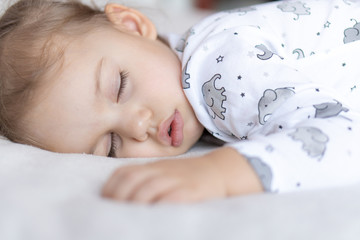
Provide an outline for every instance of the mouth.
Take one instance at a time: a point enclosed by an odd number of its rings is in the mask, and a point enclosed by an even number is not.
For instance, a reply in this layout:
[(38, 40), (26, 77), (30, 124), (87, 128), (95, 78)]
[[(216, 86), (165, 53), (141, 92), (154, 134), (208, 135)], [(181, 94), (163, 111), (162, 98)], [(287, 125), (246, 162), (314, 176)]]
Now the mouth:
[(172, 128), (170, 124), (170, 126), (168, 130), (168, 135), (171, 137)]
[(176, 110), (174, 114), (160, 125), (159, 132), (158, 136), (159, 136), (160, 141), (166, 145), (171, 146), (178, 147), (182, 144), (183, 140), (183, 131), (184, 123), (181, 115), (179, 111)]

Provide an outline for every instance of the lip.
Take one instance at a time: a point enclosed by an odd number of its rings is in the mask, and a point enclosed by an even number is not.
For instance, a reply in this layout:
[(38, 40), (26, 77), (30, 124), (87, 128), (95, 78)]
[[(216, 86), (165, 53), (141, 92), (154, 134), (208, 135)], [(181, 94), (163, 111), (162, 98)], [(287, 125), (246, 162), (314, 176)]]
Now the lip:
[[(179, 111), (175, 110), (174, 114), (160, 124), (158, 135), (159, 140), (165, 145), (169, 146), (178, 147), (182, 144), (183, 140), (183, 131), (184, 123), (181, 115)], [(168, 131), (168, 130), (171, 126), (171, 133), (169, 136)]]

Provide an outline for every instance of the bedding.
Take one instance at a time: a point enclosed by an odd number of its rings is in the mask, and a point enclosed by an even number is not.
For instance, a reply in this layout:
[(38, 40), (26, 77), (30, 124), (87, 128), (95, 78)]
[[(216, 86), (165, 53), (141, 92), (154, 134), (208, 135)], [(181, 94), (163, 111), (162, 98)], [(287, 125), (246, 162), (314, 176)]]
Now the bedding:
[[(252, 239), (358, 239), (360, 234), (360, 184), (339, 188), (283, 194), (259, 194), (211, 201), (189, 205), (140, 205), (114, 202), (100, 197), (101, 186), (114, 169), (125, 164), (152, 161), (157, 159), (111, 159), (79, 154), (59, 154), (9, 142), (5, 140), (0, 140), (0, 239), (8, 240), (69, 239), (85, 240), (100, 239), (117, 239), (138, 240), (142, 239), (173, 240)], [(201, 142), (185, 155), (203, 154), (215, 147)]]
[[(12, 143), (5, 139), (0, 139), (0, 240), (36, 240), (41, 239), (62, 240), (66, 239), (87, 240), (99, 239), (148, 240), (172, 240), (253, 239), (359, 239), (360, 233), (360, 183), (344, 187), (282, 194), (261, 194), (225, 199), (220, 199), (189, 205), (143, 205), (114, 202), (100, 196), (101, 187), (113, 170), (126, 164), (137, 164), (158, 160), (156, 159), (116, 159), (79, 154), (62, 154), (49, 152), (29, 146)], [(199, 142), (191, 151), (179, 157), (192, 156), (206, 153), (216, 147), (204, 142)], [(192, 12), (186, 21), (195, 21), (206, 13)], [(184, 31), (184, 22), (178, 22), (174, 31)], [(168, 27), (163, 26), (163, 31)]]

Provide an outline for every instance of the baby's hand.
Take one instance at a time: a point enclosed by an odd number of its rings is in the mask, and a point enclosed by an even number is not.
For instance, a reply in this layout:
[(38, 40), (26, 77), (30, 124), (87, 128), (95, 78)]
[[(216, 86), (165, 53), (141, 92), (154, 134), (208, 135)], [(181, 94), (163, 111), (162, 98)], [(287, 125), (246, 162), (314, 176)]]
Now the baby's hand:
[[(214, 198), (218, 198), (250, 192), (261, 191), (260, 183), (245, 159), (234, 150), (227, 148), (221, 148), (221, 149), (201, 157), (169, 160), (163, 160), (143, 165), (134, 165), (122, 167), (116, 170), (104, 186), (103, 191), (103, 196), (120, 201), (125, 201), (141, 203), (176, 202), (180, 203), (189, 202), (195, 202)], [(230, 156), (236, 156), (235, 159)], [(251, 177), (246, 179), (243, 177)]]

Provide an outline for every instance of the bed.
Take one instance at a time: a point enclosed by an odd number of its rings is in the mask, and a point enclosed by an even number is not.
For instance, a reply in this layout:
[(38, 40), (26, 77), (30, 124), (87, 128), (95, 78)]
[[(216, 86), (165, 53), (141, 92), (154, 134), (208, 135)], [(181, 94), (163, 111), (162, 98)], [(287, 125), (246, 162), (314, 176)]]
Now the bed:
[[(87, 240), (100, 239), (145, 240), (177, 240), (260, 239), (328, 239), (360, 239), (360, 183), (337, 188), (279, 194), (259, 194), (227, 199), (220, 199), (189, 205), (142, 205), (116, 202), (100, 197), (100, 191), (103, 184), (114, 169), (129, 163), (135, 164), (158, 160), (156, 159), (115, 159), (79, 154), (58, 154), (23, 145), (12, 143), (5, 139), (0, 139), (0, 240), (36, 240), (41, 239), (62, 240), (66, 239)], [(193, 156), (211, 151), (216, 146), (200, 141), (190, 152), (178, 157)], [(177, 21), (175, 31), (180, 31), (189, 23), (209, 13), (185, 9), (193, 18), (187, 17), (186, 23)], [(158, 16), (152, 8), (149, 13), (158, 23), (169, 16), (163, 13)], [(165, 31), (168, 26), (161, 26), (161, 31)]]

